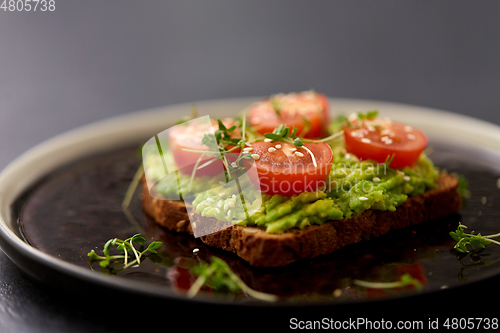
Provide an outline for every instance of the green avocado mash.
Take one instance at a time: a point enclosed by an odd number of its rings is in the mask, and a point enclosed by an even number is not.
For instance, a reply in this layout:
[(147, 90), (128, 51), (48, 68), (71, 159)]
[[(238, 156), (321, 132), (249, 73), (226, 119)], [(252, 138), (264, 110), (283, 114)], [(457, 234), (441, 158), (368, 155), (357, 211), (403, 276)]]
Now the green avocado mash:
[(432, 161), (423, 153), (415, 165), (398, 170), (390, 169), (386, 164), (382, 164), (371, 161), (360, 161), (354, 156), (345, 152), (342, 147), (335, 147), (333, 151), (334, 155), (333, 166), (325, 187), (316, 192), (306, 192), (289, 197), (274, 195), (261, 194), (258, 190), (246, 191), (244, 198), (244, 206), (235, 186), (227, 188), (219, 186), (198, 194), (193, 202), (196, 211), (207, 217), (213, 217), (222, 221), (229, 221), (245, 226), (257, 226), (265, 228), (268, 233), (282, 233), (292, 228), (303, 228), (312, 224), (320, 225), (330, 220), (337, 220), (358, 215), (369, 209), (395, 211), (397, 206), (404, 202), (410, 196), (418, 195), (435, 186), (439, 171), (435, 168)]

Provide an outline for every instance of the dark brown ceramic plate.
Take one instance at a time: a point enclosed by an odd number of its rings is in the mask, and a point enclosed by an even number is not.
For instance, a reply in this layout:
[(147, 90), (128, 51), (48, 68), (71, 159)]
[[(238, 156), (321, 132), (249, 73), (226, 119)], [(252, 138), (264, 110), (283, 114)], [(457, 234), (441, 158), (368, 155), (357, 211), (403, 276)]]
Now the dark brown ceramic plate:
[[(149, 136), (136, 134), (134, 139), (119, 139), (114, 143), (56, 163), (29, 181), (22, 181), (18, 188), (6, 181), (6, 175), (16, 174), (12, 167), (3, 173), (0, 184), (17, 192), (1, 230), (2, 247), (18, 266), (37, 280), (69, 290), (88, 286), (158, 298), (193, 300), (212, 303), (266, 305), (241, 293), (233, 294), (204, 289), (193, 299), (187, 299), (186, 290), (195, 279), (189, 268), (198, 262), (216, 256), (222, 258), (247, 285), (256, 290), (281, 296), (279, 305), (314, 304), (341, 304), (400, 298), (414, 295), (439, 292), (486, 280), (500, 279), (500, 247), (493, 245), (474, 255), (461, 255), (453, 250), (454, 241), (449, 235), (460, 222), (483, 234), (497, 233), (500, 229), (500, 192), (497, 181), (500, 177), (500, 153), (486, 147), (465, 146), (458, 140), (443, 140), (432, 119), (420, 123), (410, 121), (414, 110), (394, 112), (389, 105), (384, 104), (379, 107), (383, 115), (403, 120), (426, 130), (433, 150), (431, 157), (440, 168), (463, 175), (468, 180), (471, 196), (460, 211), (445, 218), (402, 230), (394, 231), (385, 236), (349, 246), (339, 251), (311, 260), (304, 260), (285, 267), (268, 269), (252, 267), (233, 254), (209, 247), (188, 235), (164, 230), (148, 218), (141, 210), (138, 190), (134, 196), (130, 208), (133, 218), (123, 213), (121, 205), (126, 191), (141, 161), (136, 152), (140, 142)], [(109, 271), (89, 262), (87, 253), (93, 249), (100, 254), (105, 242), (112, 238), (126, 238), (140, 232), (149, 240), (159, 240), (164, 243), (160, 251), (161, 263), (146, 259), (141, 265), (109, 275)], [(395, 281), (407, 272), (422, 283), (423, 291), (405, 288), (384, 290), (352, 287), (353, 279), (372, 281)], [(333, 102), (333, 107), (343, 111), (358, 104), (354, 101)], [(160, 125), (154, 127), (143, 126), (143, 132), (154, 135)], [(149, 119), (159, 116), (158, 111), (140, 115)], [(427, 110), (431, 116), (446, 117), (451, 115)], [(199, 253), (193, 254), (193, 248), (199, 248)], [(68, 150), (72, 145), (66, 144), (63, 148)]]

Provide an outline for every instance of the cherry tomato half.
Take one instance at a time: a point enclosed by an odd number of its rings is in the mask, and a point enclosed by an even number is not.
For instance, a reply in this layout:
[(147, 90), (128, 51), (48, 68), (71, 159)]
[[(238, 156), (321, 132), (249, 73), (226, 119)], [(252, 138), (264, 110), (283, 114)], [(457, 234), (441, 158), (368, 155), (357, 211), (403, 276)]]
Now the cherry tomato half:
[(393, 168), (400, 168), (413, 165), (418, 159), (420, 155), (426, 147), (428, 140), (425, 134), (418, 129), (411, 126), (385, 119), (375, 119), (373, 120), (364, 120), (361, 125), (354, 122), (351, 127), (344, 125), (344, 133), (345, 145), (347, 152), (351, 153), (364, 160), (370, 159), (380, 163), (384, 163), (388, 157), (394, 154), (394, 158), (390, 165)]
[(294, 144), (279, 142), (269, 142), (259, 141), (252, 144), (252, 148), (251, 152), (256, 159), (253, 166), (256, 168), (261, 191), (268, 194), (276, 194), (288, 196), (305, 192), (312, 192), (325, 185), (325, 181), (332, 167), (333, 154), (331, 148), (325, 143), (305, 143), (303, 147), (297, 149)]
[[(248, 115), (249, 124), (260, 134), (271, 133), (279, 124), (285, 124), (291, 128), (295, 127), (299, 136), (309, 138), (320, 138), (328, 135), (326, 126), (329, 122), (329, 103), (328, 99), (324, 94), (316, 93), (312, 91), (283, 94), (278, 94), (262, 101), (257, 102), (250, 107)], [(306, 126), (304, 119), (309, 123), (309, 130), (304, 134)]]
[[(205, 134), (214, 134), (213, 131), (219, 128), (216, 120), (212, 120), (211, 127), (209, 123), (191, 123), (188, 125), (179, 125), (173, 128), (169, 132), (169, 143), (175, 162), (180, 167), (179, 171), (184, 174), (191, 175), (198, 160), (203, 153), (199, 152), (187, 151), (185, 149), (201, 151), (207, 151), (212, 150), (207, 146), (202, 144), (202, 139)], [(220, 174), (224, 169), (224, 165), (220, 159), (196, 171), (196, 176), (214, 176)], [(231, 118), (226, 118), (221, 120), (228, 129), (235, 124)], [(201, 166), (205, 163), (213, 159), (213, 155), (207, 155), (202, 158), (198, 165)], [(239, 154), (240, 150), (235, 150), (233, 154)], [(233, 161), (231, 158), (229, 162)]]

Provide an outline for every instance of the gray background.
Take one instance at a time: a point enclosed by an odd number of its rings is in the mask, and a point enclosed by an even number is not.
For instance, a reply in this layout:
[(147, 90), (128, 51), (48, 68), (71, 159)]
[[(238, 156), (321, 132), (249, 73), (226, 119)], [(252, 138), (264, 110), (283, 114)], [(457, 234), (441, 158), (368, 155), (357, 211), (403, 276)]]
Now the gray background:
[(147, 1), (57, 0), (55, 12), (0, 12), (0, 167), (39, 141), (80, 125), (118, 114), (175, 103), (227, 97), (264, 95), (313, 88), (330, 96), (394, 101), (443, 109), (500, 123), (500, 115), (497, 111), (500, 101), (500, 1), (289, 1)]
[[(192, 1), (56, 0), (56, 10), (52, 12), (0, 12), (0, 169), (18, 155), (38, 142), (65, 131), (110, 116), (176, 103), (218, 98), (263, 95), (313, 88), (330, 96), (394, 101), (431, 107), (470, 115), (500, 124), (500, 85), (500, 1), (257, 1)], [(85, 318), (63, 304), (51, 302), (50, 294), (24, 279), (3, 254), (0, 258), (0, 327), (5, 331), (69, 331), (97, 331)]]

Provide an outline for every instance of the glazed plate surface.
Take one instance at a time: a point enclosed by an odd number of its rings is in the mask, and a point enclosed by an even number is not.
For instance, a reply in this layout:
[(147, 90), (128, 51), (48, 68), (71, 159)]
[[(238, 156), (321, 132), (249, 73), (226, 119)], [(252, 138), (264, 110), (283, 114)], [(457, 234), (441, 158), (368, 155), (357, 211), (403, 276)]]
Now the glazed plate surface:
[[(349, 246), (332, 254), (298, 262), (282, 268), (254, 268), (233, 254), (205, 246), (202, 242), (188, 235), (163, 230), (141, 211), (138, 189), (132, 198), (129, 215), (124, 214), (121, 205), (128, 187), (141, 162), (137, 152), (141, 144), (157, 133), (171, 126), (181, 117), (191, 113), (191, 103), (138, 112), (95, 123), (58, 136), (31, 149), (11, 163), (0, 175), (0, 235), (2, 250), (26, 273), (39, 281), (69, 290), (96, 287), (106, 290), (149, 297), (213, 303), (263, 305), (244, 294), (220, 293), (204, 289), (193, 298), (187, 298), (186, 291), (195, 278), (190, 272), (190, 267), (213, 256), (221, 257), (247, 285), (256, 290), (281, 296), (279, 305), (338, 304), (385, 300), (411, 296), (417, 293), (434, 293), (490, 279), (498, 280), (500, 272), (500, 247), (492, 245), (480, 253), (464, 256), (453, 251), (454, 240), (448, 234), (455, 230), (459, 222), (482, 234), (491, 234), (500, 232), (500, 131), (496, 125), (447, 112), (406, 105), (373, 101), (330, 99), (332, 115), (379, 109), (380, 117), (388, 117), (421, 128), (429, 137), (430, 157), (443, 171), (461, 173), (468, 181), (471, 195), (460, 211), (445, 218), (402, 230), (394, 231), (385, 236)], [(117, 237), (124, 239), (136, 233), (164, 242), (160, 252), (161, 262), (146, 260), (141, 265), (113, 274), (88, 261), (87, 253), (93, 249), (100, 254), (106, 240)], [(234, 115), (259, 98), (238, 99), (195, 102), (200, 113), (216, 117)], [(352, 288), (352, 279), (372, 281), (394, 281), (406, 272), (422, 281), (423, 291), (403, 289), (387, 290)], [(195, 247), (200, 251), (192, 254)]]

